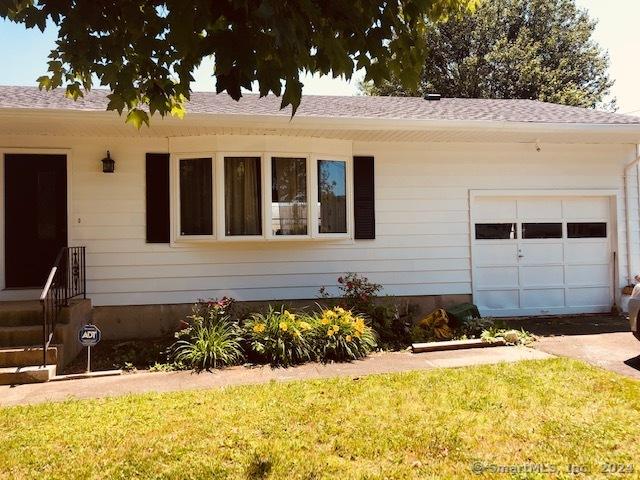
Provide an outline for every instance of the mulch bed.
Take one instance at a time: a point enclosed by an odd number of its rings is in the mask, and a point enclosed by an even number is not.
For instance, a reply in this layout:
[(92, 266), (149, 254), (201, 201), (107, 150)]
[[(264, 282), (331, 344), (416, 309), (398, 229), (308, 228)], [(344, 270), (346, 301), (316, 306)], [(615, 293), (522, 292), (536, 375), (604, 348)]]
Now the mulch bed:
[[(167, 363), (166, 350), (175, 340), (172, 336), (167, 337), (137, 340), (104, 340), (91, 349), (91, 371), (122, 369), (128, 371), (145, 370), (157, 363)], [(63, 374), (85, 373), (87, 364), (86, 347), (78, 355), (64, 370)]]

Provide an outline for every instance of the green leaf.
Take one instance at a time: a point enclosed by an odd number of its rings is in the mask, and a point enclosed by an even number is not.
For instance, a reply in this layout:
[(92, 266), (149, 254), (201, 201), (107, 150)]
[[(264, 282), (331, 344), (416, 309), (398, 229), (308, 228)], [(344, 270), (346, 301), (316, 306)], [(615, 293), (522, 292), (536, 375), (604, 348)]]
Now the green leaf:
[(128, 112), (126, 119), (126, 123), (130, 123), (138, 129), (142, 128), (143, 123), (149, 126), (149, 117), (148, 113), (142, 110), (138, 109), (133, 109)]

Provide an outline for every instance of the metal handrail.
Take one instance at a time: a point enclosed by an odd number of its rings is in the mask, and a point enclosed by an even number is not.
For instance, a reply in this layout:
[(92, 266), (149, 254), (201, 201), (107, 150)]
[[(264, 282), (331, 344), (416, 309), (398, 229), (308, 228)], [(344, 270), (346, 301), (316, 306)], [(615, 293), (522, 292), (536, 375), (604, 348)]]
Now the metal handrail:
[(47, 361), (47, 350), (51, 343), (62, 308), (69, 305), (69, 300), (81, 296), (86, 299), (86, 247), (63, 247), (57, 256), (40, 296), (40, 302), (42, 306), (43, 334), (43, 366)]

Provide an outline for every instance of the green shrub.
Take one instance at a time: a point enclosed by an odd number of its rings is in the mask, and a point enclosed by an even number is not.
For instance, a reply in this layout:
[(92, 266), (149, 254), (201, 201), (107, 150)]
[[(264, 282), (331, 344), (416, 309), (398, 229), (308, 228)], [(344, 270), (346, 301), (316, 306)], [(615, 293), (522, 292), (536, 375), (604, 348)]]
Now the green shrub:
[(241, 332), (236, 323), (230, 321), (229, 317), (222, 314), (223, 310), (211, 305), (202, 309), (202, 305), (198, 304), (194, 309), (194, 314), (188, 317), (187, 321), (183, 323), (183, 328), (175, 334), (177, 341), (170, 347), (170, 357), (174, 363), (198, 370), (221, 367), (240, 363), (244, 357), (241, 345)]
[(266, 362), (274, 366), (287, 366), (306, 362), (313, 358), (310, 341), (312, 334), (312, 325), (306, 316), (299, 316), (291, 313), (283, 307), (277, 310), (270, 306), (267, 314), (253, 313), (244, 325), (245, 337), (252, 353), (258, 361)]
[(313, 348), (317, 359), (322, 362), (335, 361), (350, 361), (366, 357), (370, 352), (376, 348), (376, 336), (372, 328), (366, 325), (364, 318), (340, 307), (323, 310), (319, 315), (313, 318)]

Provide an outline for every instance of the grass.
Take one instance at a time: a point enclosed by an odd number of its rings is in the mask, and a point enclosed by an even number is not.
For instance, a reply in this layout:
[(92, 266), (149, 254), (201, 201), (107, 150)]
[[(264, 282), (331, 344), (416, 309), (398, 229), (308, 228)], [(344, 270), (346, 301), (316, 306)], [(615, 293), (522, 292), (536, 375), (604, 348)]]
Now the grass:
[[(632, 464), (639, 461), (640, 383), (569, 359), (551, 360), (399, 374), (236, 387), (220, 390), (140, 395), (89, 401), (73, 401), (0, 409), (0, 478), (230, 478), (335, 479), (482, 478), (471, 471), (472, 463), (515, 465), (538, 463), (558, 466), (557, 478), (577, 478), (564, 472), (569, 463), (589, 470), (582, 478), (607, 477), (600, 472), (604, 463)], [(549, 478), (549, 475), (523, 474), (515, 478)], [(636, 478), (640, 463), (635, 463), (636, 472), (624, 478)]]

